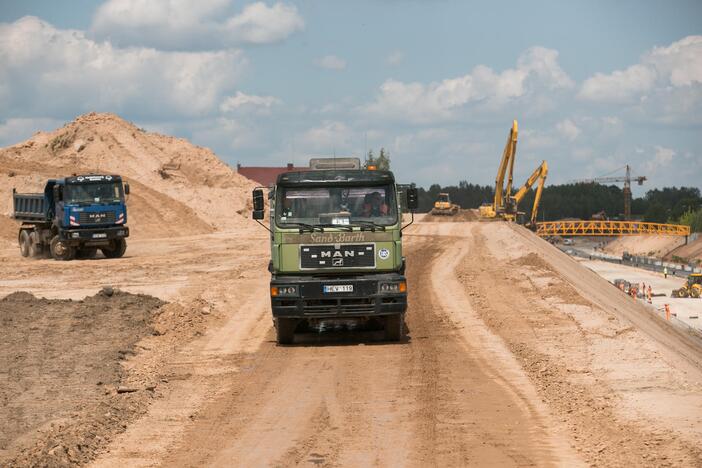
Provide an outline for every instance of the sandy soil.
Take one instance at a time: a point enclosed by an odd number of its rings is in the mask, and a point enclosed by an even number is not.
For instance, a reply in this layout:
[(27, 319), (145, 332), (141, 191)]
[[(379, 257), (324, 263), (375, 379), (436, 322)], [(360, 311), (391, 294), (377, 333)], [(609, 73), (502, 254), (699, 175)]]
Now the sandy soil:
[(481, 316), (504, 340), (520, 361), (548, 405), (566, 425), (581, 454), (590, 465), (628, 466), (677, 464), (695, 466), (702, 462), (697, 442), (702, 434), (702, 393), (699, 389), (702, 365), (702, 350), (698, 342), (669, 326), (638, 303), (623, 295), (604, 280), (523, 228), (503, 223), (488, 223), (474, 227), (472, 243), (476, 255), (459, 270)]
[[(277, 347), (274, 343), (264, 283), (246, 299), (242, 333), (232, 333), (233, 328), (214, 331), (187, 350), (187, 362), (177, 358), (179, 375), (198, 373), (201, 380), (191, 411), (178, 416), (180, 428), (174, 429), (172, 406), (155, 404), (148, 416), (126, 432), (95, 465), (99, 466), (140, 465), (277, 465), (374, 465), (403, 464), (412, 466), (484, 464), (517, 465), (531, 464), (550, 465), (578, 463), (578, 459), (557, 430), (558, 424), (536, 397), (536, 392), (508, 351), (498, 346), (486, 347), (471, 340), (472, 332), (454, 323), (455, 315), (471, 308), (464, 294), (448, 298), (436, 293), (435, 281), (452, 281), (460, 288), (453, 273), (451, 240), (442, 247), (421, 235), (415, 238), (407, 234), (409, 254), (414, 257), (408, 273), (412, 284), (419, 285), (412, 294), (412, 307), (407, 320), (411, 338), (403, 344), (383, 344), (370, 332), (338, 333), (314, 338), (312, 343), (291, 347)], [(171, 398), (173, 406), (182, 397), (193, 396), (193, 386), (185, 383)], [(510, 362), (507, 373), (501, 366)]]
[(695, 260), (702, 261), (702, 236), (686, 244), (678, 247), (667, 253), (665, 257), (666, 260), (672, 260), (676, 257), (680, 258), (685, 259), (689, 262)]
[(129, 224), (134, 238), (146, 238), (203, 234), (220, 230), (245, 229), (249, 226), (250, 194), (255, 183), (239, 175), (215, 156), (210, 150), (193, 145), (185, 140), (147, 132), (113, 114), (91, 114), (82, 115), (54, 132), (39, 132), (27, 141), (0, 150), (0, 216), (0, 237), (15, 242), (17, 225), (12, 229), (7, 226), (12, 209), (12, 187), (21, 192), (41, 192), (47, 178), (90, 172), (119, 174), (133, 186), (128, 205)]
[(28, 464), (46, 465), (84, 463), (92, 458), (103, 440), (146, 407), (145, 393), (116, 394), (115, 389), (122, 385), (124, 374), (120, 361), (134, 352), (136, 343), (154, 332), (153, 323), (163, 303), (152, 296), (133, 295), (117, 291), (107, 290), (81, 301), (38, 299), (27, 293), (14, 293), (0, 300), (0, 366), (3, 384), (0, 388), (0, 418), (3, 422), (0, 434), (0, 465), (17, 466)]
[[(64, 173), (72, 167), (100, 169), (126, 174), (135, 188), (130, 208), (134, 233), (125, 258), (61, 262), (20, 258), (5, 218), (0, 218), (0, 231), (11, 239), (0, 246), (0, 298), (11, 295), (5, 302), (27, 300), (32, 310), (10, 335), (7, 366), (14, 374), (0, 373), (3, 392), (0, 432), (4, 460), (20, 460), (20, 464), (72, 466), (90, 462), (96, 466), (416, 466), (702, 466), (702, 346), (617, 291), (602, 278), (526, 230), (504, 222), (476, 223), (471, 212), (452, 220), (421, 216), (404, 233), (410, 299), (407, 340), (384, 344), (374, 330), (332, 331), (301, 336), (299, 346), (275, 346), (268, 294), (269, 233), (247, 218), (251, 183), (240, 178), (206, 150), (169, 137), (147, 133), (109, 114), (89, 114), (50, 134), (39, 134), (25, 143), (0, 151), (0, 212), (7, 209), (10, 188), (36, 189), (47, 175)], [(84, 308), (105, 285), (155, 298), (108, 316), (110, 308)], [(25, 401), (17, 386), (55, 392), (54, 407), (42, 412), (12, 411)], [(41, 342), (65, 357), (47, 362), (36, 354), (36, 341), (20, 339), (24, 333), (48, 338)], [(62, 377), (55, 387), (37, 383), (47, 370)], [(104, 372), (104, 394), (95, 396), (91, 383)], [(144, 319), (120, 331), (127, 312)], [(94, 400), (123, 409), (95, 411)], [(134, 388), (135, 392), (117, 393), (118, 385)], [(46, 300), (11, 293), (24, 290)], [(74, 396), (87, 384), (85, 400)], [(74, 354), (95, 349), (94, 357)]]
[(607, 253), (619, 256), (624, 252), (628, 252), (632, 255), (641, 255), (655, 257), (662, 257), (664, 256), (685, 242), (684, 237), (676, 236), (623, 236), (614, 240), (606, 245), (603, 250)]
[(461, 209), (457, 214), (453, 216), (441, 215), (435, 215), (428, 213), (424, 216), (422, 220), (428, 222), (457, 222), (474, 221), (478, 219), (477, 210), (473, 209)]

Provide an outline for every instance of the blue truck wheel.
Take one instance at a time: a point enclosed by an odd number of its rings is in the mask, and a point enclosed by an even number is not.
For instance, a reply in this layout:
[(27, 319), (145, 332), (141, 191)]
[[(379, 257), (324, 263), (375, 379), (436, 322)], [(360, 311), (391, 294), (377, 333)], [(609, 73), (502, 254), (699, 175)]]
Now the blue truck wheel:
[(52, 239), (50, 245), (50, 249), (52, 257), (56, 260), (67, 261), (73, 259), (75, 255), (75, 249), (69, 245), (65, 242), (60, 240), (59, 236), (55, 235)]
[(22, 257), (28, 257), (29, 255), (30, 240), (28, 232), (25, 230), (21, 230), (18, 239), (19, 243), (20, 251)]

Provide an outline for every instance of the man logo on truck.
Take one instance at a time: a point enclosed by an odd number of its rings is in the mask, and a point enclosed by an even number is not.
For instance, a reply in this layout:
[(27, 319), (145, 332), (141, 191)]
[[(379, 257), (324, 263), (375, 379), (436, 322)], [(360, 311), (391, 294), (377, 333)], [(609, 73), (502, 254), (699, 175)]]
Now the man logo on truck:
[[(278, 344), (293, 343), (296, 329), (302, 322), (314, 328), (326, 320), (374, 322), (384, 324), (386, 339), (398, 341), (404, 337), (404, 317), (407, 307), (407, 282), (404, 276), (405, 260), (402, 254), (402, 223), (399, 193), (392, 172), (362, 169), (358, 158), (311, 159), (309, 171), (282, 173), (270, 191), (269, 227), (263, 226), (271, 231), (270, 296)], [(255, 189), (253, 193), (253, 218), (260, 222), (265, 216), (263, 189)], [(403, 192), (407, 199), (405, 205), (412, 213), (417, 207), (417, 189), (410, 187)]]

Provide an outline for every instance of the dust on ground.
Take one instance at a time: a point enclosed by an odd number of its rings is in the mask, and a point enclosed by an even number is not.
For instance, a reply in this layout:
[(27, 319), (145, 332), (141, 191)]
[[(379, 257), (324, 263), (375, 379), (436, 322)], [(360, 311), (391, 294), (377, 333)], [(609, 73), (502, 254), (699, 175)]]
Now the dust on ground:
[(106, 289), (97, 295), (77, 301), (40, 299), (23, 292), (14, 293), (0, 300), (0, 368), (4, 374), (0, 388), (0, 421), (0, 464), (9, 466), (30, 465), (54, 466), (85, 463), (117, 432), (122, 431), (127, 423), (143, 410), (153, 395), (154, 383), (128, 387), (129, 392), (122, 393), (125, 377), (122, 361), (136, 352), (135, 346), (143, 337), (155, 333), (154, 322), (164, 303), (157, 298)]

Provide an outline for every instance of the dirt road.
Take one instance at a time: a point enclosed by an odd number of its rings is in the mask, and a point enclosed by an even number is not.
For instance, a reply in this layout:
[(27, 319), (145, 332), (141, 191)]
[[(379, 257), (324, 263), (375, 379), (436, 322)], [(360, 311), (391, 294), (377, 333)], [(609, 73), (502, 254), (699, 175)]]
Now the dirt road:
[[(52, 270), (53, 260), (21, 260), (14, 251), (4, 250), (0, 264), (0, 296), (20, 288), (41, 295), (78, 298), (96, 292), (106, 281), (134, 293), (147, 293), (178, 305), (175, 325), (141, 341), (138, 353), (123, 362), (127, 374), (158, 382), (148, 410), (102, 448), (94, 466), (351, 466), (614, 465), (700, 465), (702, 457), (694, 442), (702, 435), (702, 376), (692, 350), (680, 361), (656, 339), (675, 340), (666, 334), (653, 338), (605, 307), (593, 303), (567, 279), (580, 267), (566, 257), (550, 258), (550, 245), (531, 241), (502, 223), (454, 222), (420, 222), (405, 232), (411, 305), (407, 315), (408, 339), (400, 344), (382, 343), (373, 332), (334, 332), (306, 338), (302, 346), (275, 346), (267, 293), (267, 240), (264, 233), (233, 234), (225, 232), (164, 241), (156, 239), (132, 242), (129, 259), (74, 262), (70, 270)], [(594, 299), (606, 303), (607, 290)], [(634, 314), (627, 303), (615, 306)], [(580, 288), (586, 291), (600, 284), (592, 283)]]
[[(193, 413), (183, 420), (184, 427), (174, 428), (165, 415), (194, 389), (188, 384), (168, 398), (172, 403), (156, 404), (152, 414), (125, 433), (96, 465), (153, 464), (200, 466), (204, 464), (249, 466), (260, 465), (290, 466), (303, 465), (408, 465), (412, 466), (481, 464), (520, 465), (554, 465), (577, 461), (545, 407), (536, 398), (535, 390), (506, 349), (497, 345), (489, 347), (468, 337), (475, 332), (456, 326), (453, 315), (467, 312), (471, 307), (453, 273), (455, 240), (447, 236), (448, 244), (436, 243), (423, 235), (407, 236), (411, 261), (408, 276), (413, 289), (407, 321), (411, 338), (402, 344), (377, 343), (372, 333), (352, 333), (332, 336), (334, 341), (279, 348), (274, 343), (265, 291), (251, 291), (262, 295), (246, 302), (246, 314), (253, 319), (242, 328), (261, 330), (259, 347), (253, 343), (256, 333), (232, 336), (225, 330), (212, 334), (197, 348), (182, 354), (188, 361), (179, 365), (180, 377), (195, 373), (211, 391), (192, 406)], [(454, 294), (442, 295), (440, 284), (453, 283)], [(247, 337), (249, 352), (236, 345)], [(437, 224), (435, 235), (442, 235)]]

